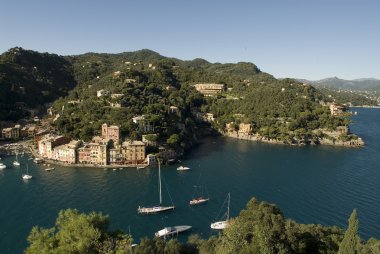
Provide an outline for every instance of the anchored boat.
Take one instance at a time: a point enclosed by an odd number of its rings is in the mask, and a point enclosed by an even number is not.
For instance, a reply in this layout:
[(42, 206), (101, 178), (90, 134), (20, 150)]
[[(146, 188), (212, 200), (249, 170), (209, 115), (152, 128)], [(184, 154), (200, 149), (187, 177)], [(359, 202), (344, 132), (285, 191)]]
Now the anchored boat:
[(211, 229), (221, 230), (226, 228), (228, 227), (230, 223), (229, 219), (230, 205), (230, 193), (228, 193), (228, 198), (227, 196), (228, 203), (227, 207), (226, 220), (220, 221), (215, 222), (211, 224)]
[(165, 228), (158, 231), (155, 234), (156, 237), (164, 237), (173, 235), (178, 234), (182, 232), (186, 231), (192, 228), (192, 226), (184, 225), (179, 225), (181, 226), (165, 227)]
[(152, 214), (166, 211), (171, 210), (172, 210), (176, 207), (174, 205), (170, 206), (162, 206), (162, 196), (161, 179), (160, 162), (159, 165), (159, 169), (158, 173), (159, 183), (159, 204), (158, 206), (148, 207), (143, 207), (139, 206), (138, 209), (138, 213), (143, 214)]

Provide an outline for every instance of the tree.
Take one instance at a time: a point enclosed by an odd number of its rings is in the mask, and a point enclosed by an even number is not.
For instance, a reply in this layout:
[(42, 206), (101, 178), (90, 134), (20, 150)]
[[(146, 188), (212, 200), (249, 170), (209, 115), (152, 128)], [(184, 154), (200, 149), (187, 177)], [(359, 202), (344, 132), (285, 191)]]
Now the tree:
[(132, 237), (119, 231), (115, 233), (108, 232), (109, 221), (109, 217), (105, 216), (100, 213), (91, 212), (90, 214), (83, 214), (74, 209), (68, 209), (60, 211), (54, 227), (47, 229), (38, 227), (34, 227), (28, 237), (28, 241), (29, 245), (25, 252), (26, 254), (45, 253), (73, 253), (77, 254), (84, 253), (129, 253), (132, 241)]
[(359, 253), (359, 248), (360, 240), (358, 234), (357, 235), (358, 229), (358, 219), (356, 209), (354, 209), (350, 216), (349, 220), (349, 224), (347, 229), (344, 235), (344, 237), (339, 247), (339, 249), (338, 254), (355, 254)]
[(175, 147), (177, 147), (180, 142), (180, 138), (178, 134), (172, 134), (167, 140), (167, 142), (170, 146)]

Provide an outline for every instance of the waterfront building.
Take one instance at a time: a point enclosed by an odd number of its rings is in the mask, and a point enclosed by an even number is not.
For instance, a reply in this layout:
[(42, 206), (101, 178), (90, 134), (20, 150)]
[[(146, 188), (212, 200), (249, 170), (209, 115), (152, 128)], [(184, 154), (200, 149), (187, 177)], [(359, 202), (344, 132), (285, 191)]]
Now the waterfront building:
[(147, 164), (150, 165), (155, 165), (157, 164), (157, 160), (155, 155), (153, 154), (148, 154), (146, 158)]
[(225, 91), (225, 85), (223, 84), (208, 83), (204, 84), (196, 84), (194, 85), (197, 91), (206, 96), (212, 96), (222, 92)]
[(145, 144), (141, 141), (124, 141), (122, 145), (122, 155), (125, 162), (131, 164), (136, 164), (143, 163), (145, 159)]
[(6, 128), (5, 127), (2, 131), (2, 138), (7, 139), (19, 139), (20, 137), (21, 130), (21, 126), (19, 125), (15, 125), (14, 127)]
[(162, 146), (161, 147), (160, 145), (159, 150), (158, 156), (164, 160), (166, 160), (175, 159), (177, 156), (177, 154), (175, 150), (173, 149)]
[(241, 123), (240, 122), (239, 127), (238, 133), (241, 134), (250, 134), (252, 130), (252, 128), (251, 124)]
[(61, 145), (54, 148), (54, 153), (53, 158), (58, 161), (65, 162), (63, 163), (76, 164), (78, 161), (78, 147), (82, 144), (82, 140), (72, 140), (67, 144)]
[(40, 155), (45, 158), (50, 159), (54, 159), (54, 148), (61, 145), (66, 144), (70, 142), (70, 138), (62, 136), (49, 135), (45, 135), (38, 143), (38, 150)]
[(91, 164), (91, 156), (90, 158), (91, 149), (88, 143), (85, 143), (83, 146), (78, 148), (78, 163), (81, 164)]
[(330, 111), (331, 115), (336, 116), (343, 113), (345, 109), (345, 107), (337, 104), (335, 103), (331, 103), (330, 106)]
[(39, 141), (43, 139), (45, 135), (49, 133), (49, 130), (45, 129), (41, 130), (38, 130), (34, 136), (34, 145), (37, 150), (39, 149)]
[(96, 136), (96, 138), (95, 136), (90, 144), (89, 142), (90, 152), (90, 164), (99, 165), (107, 165), (109, 161), (109, 149), (110, 139), (104, 139), (100, 137)]
[(154, 127), (150, 121), (146, 119), (144, 115), (140, 115), (142, 116), (133, 117), (132, 120), (138, 127), (138, 130), (144, 133), (152, 132), (154, 131)]
[(120, 127), (115, 125), (108, 126), (105, 122), (103, 125), (102, 123), (102, 138), (105, 139), (110, 139), (114, 141), (116, 143), (118, 143), (120, 138)]
[(110, 148), (109, 151), (109, 162), (112, 166), (112, 164), (118, 165), (123, 164), (123, 158), (122, 153), (121, 146), (116, 146), (118, 147)]

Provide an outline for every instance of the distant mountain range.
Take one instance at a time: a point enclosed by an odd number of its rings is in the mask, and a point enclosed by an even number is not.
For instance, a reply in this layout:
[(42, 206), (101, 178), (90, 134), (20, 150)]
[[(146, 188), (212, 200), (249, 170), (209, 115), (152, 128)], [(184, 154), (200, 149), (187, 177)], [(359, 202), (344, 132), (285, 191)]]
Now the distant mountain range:
[(335, 77), (330, 77), (332, 78), (328, 78), (315, 81), (312, 81), (304, 79), (296, 79), (302, 82), (311, 84), (316, 87), (320, 87), (337, 89), (350, 90), (355, 90), (362, 91), (366, 90), (371, 91), (375, 91), (380, 92), (380, 80), (379, 80), (372, 78), (366, 78), (351, 80), (346, 80)]

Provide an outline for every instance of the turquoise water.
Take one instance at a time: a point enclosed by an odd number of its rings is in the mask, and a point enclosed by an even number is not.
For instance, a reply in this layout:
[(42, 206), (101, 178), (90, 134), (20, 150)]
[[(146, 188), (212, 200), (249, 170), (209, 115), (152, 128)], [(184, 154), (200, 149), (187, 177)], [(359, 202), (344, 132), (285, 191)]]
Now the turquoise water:
[[(198, 233), (205, 237), (213, 233), (209, 228), (212, 221), (226, 211), (222, 206), (228, 192), (231, 192), (231, 215), (236, 216), (252, 196), (277, 204), (287, 216), (299, 222), (346, 226), (348, 217), (354, 208), (358, 209), (361, 236), (365, 238), (372, 236), (380, 239), (380, 109), (354, 109), (360, 113), (353, 118), (352, 131), (363, 137), (367, 145), (360, 149), (353, 149), (330, 147), (293, 147), (261, 144), (224, 138), (207, 139), (183, 160), (184, 165), (191, 167), (191, 171), (178, 173), (176, 166), (162, 166), (162, 176), (170, 194), (164, 189), (164, 203), (170, 204), (170, 195), (177, 209), (163, 214), (151, 215), (138, 215), (136, 210), (139, 205), (153, 205), (158, 203), (158, 192), (157, 169), (151, 168), (140, 170), (133, 169), (116, 171), (99, 169), (57, 167), (54, 172), (46, 172), (23, 156), (21, 169), (12, 168), (13, 157), (3, 158), (3, 162), (9, 166), (0, 172), (0, 253), (21, 253), (27, 244), (26, 237), (34, 225), (52, 227), (59, 210), (67, 208), (76, 208), (82, 212), (99, 211), (110, 215), (112, 229), (120, 228), (126, 231), (130, 230), (137, 242), (144, 235), (153, 237), (154, 233), (165, 226), (180, 225), (193, 225), (192, 233)], [(209, 203), (196, 207), (189, 207), (188, 203), (200, 177), (207, 187), (211, 199)], [(34, 178), (28, 182), (22, 181), (21, 176), (25, 163), (29, 163), (29, 169)], [(189, 235), (182, 235), (184, 239)]]

